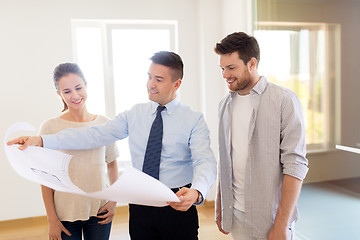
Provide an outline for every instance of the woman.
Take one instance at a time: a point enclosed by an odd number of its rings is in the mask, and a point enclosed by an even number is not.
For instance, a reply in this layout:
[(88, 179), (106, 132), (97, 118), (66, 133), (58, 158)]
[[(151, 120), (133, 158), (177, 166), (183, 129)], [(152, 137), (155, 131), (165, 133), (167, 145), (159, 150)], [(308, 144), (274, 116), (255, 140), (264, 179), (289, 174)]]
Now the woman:
[[(107, 202), (103, 200), (93, 199), (79, 195), (61, 192), (42, 186), (42, 194), (47, 214), (49, 225), (49, 240), (68, 239), (82, 239), (82, 233), (86, 240), (104, 240), (109, 238), (112, 220), (115, 212), (116, 202)], [(39, 133), (43, 135), (53, 134), (67, 128), (73, 128), (91, 126), (102, 124), (108, 120), (106, 117), (99, 115), (94, 115), (88, 112), (86, 106), (87, 95), (86, 88), (86, 82), (82, 72), (76, 64), (72, 63), (65, 63), (55, 67), (53, 78), (56, 89), (63, 102), (64, 106), (63, 114), (57, 117), (50, 119), (43, 123)], [(69, 166), (69, 175), (73, 183), (86, 192), (91, 192), (98, 191), (106, 187), (106, 179), (105, 162), (107, 166), (108, 175), (110, 184), (114, 183), (118, 177), (118, 169), (116, 159), (118, 153), (115, 144), (110, 145), (110, 146), (87, 150), (76, 150), (63, 151), (73, 156)]]

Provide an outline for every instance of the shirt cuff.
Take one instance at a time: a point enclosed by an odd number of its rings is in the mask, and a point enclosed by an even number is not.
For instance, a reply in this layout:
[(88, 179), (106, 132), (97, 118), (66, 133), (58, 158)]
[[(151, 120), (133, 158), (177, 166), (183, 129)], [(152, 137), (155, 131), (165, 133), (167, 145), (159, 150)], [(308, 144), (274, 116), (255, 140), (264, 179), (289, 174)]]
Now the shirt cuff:
[(199, 203), (194, 203), (194, 205), (202, 205), (204, 203), (207, 192), (205, 192), (204, 188), (202, 188), (198, 185), (194, 185), (196, 184), (192, 185), (191, 189), (194, 189), (198, 191), (199, 193), (200, 195), (201, 193), (202, 201)]
[(304, 180), (304, 179), (306, 176), (309, 169), (306, 165), (294, 163), (289, 167), (288, 165), (285, 169), (284, 167), (283, 174), (284, 174), (292, 176), (300, 180)]
[[(203, 204), (205, 199), (204, 199), (202, 194), (199, 190), (198, 193), (199, 191), (199, 196), (201, 199), (201, 201), (200, 202), (195, 202), (194, 205), (202, 205)], [(197, 200), (198, 201), (199, 197)]]

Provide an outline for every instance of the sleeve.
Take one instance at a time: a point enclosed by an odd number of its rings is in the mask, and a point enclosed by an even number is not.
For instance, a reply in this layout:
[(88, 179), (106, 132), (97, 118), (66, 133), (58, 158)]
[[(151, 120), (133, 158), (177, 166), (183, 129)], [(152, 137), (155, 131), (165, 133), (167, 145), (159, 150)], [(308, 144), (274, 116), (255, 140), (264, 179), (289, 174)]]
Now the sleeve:
[(194, 127), (191, 134), (190, 141), (190, 147), (192, 159), (194, 166), (194, 176), (191, 188), (198, 190), (203, 196), (203, 202), (207, 195), (210, 188), (214, 182), (216, 177), (216, 161), (212, 150), (210, 146), (210, 140), (209, 131), (205, 121), (202, 114), (201, 114)]
[(109, 145), (113, 143), (118, 140), (122, 139), (128, 136), (128, 121), (127, 123), (128, 112), (127, 111), (118, 115), (115, 119), (107, 121), (105, 124), (91, 127), (79, 128), (69, 128), (52, 135), (41, 135), (43, 141), (44, 148), (71, 150), (90, 149), (99, 147)]
[(112, 143), (111, 145), (106, 146), (105, 158), (105, 162), (108, 164), (115, 160), (116, 160), (119, 155), (119, 153), (116, 143)]
[(302, 180), (304, 179), (308, 171), (308, 161), (306, 158), (306, 156), (305, 126), (302, 111), (302, 106), (296, 94), (293, 93), (290, 95), (290, 99), (285, 99), (282, 103), (281, 119), (280, 154), (281, 157), (280, 160), (283, 166), (283, 174), (289, 175)]

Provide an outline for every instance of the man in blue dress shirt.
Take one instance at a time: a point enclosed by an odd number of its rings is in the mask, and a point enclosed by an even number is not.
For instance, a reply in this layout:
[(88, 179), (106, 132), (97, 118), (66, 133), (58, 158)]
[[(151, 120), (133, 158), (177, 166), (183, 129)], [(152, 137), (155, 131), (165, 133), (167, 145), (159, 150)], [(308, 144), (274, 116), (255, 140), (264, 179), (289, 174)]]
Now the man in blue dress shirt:
[(210, 146), (209, 130), (201, 113), (193, 111), (187, 106), (181, 103), (176, 93), (182, 83), (183, 71), (183, 63), (179, 55), (172, 52), (166, 52), (162, 51), (154, 54), (151, 59), (152, 63), (149, 68), (147, 86), (150, 102), (136, 105), (129, 110), (119, 114), (115, 118), (104, 125), (87, 128), (67, 129), (56, 134), (32, 137), (22, 137), (12, 140), (8, 144), (20, 143), (23, 150), (29, 145), (42, 146), (53, 149), (88, 149), (108, 145), (115, 141), (128, 137), (133, 167), (142, 170), (150, 129), (157, 114), (157, 106), (166, 106), (161, 113), (163, 124), (163, 133), (159, 173), (159, 180), (175, 191), (181, 202), (177, 203), (171, 203), (165, 207), (151, 207), (130, 204), (130, 210), (129, 228), (131, 239), (173, 239), (185, 240), (198, 239), (198, 217), (195, 205), (202, 204), (216, 176), (216, 161)]

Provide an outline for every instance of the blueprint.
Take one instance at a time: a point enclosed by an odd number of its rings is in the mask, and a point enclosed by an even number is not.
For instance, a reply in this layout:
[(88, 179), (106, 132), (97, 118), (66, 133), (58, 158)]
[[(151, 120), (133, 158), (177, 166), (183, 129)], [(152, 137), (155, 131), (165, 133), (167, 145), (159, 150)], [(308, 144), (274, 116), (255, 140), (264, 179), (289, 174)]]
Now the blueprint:
[(68, 173), (68, 169), (72, 156), (61, 152), (40, 147), (35, 147), (31, 146), (22, 151), (18, 149), (19, 145), (7, 146), (6, 142), (9, 135), (19, 131), (35, 131), (33, 126), (24, 122), (13, 124), (7, 131), (4, 142), (5, 152), (9, 162), (15, 171), (21, 176), (29, 180), (59, 191), (73, 193), (95, 198), (109, 200), (118, 202), (152, 206), (167, 206), (166, 202), (179, 202), (178, 197), (165, 185), (156, 179), (138, 170), (128, 166), (120, 175), (118, 180), (108, 188), (97, 192), (89, 193), (85, 192), (73, 184)]

